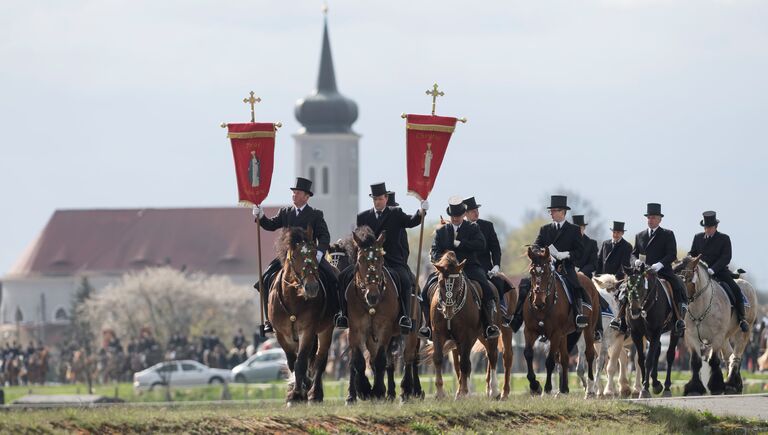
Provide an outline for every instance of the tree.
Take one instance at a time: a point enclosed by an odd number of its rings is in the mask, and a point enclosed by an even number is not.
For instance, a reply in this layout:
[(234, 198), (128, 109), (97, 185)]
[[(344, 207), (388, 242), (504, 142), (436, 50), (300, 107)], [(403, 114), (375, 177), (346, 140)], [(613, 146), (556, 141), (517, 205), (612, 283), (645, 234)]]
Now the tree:
[(83, 276), (80, 286), (78, 287), (72, 300), (70, 312), (71, 312), (70, 323), (66, 336), (67, 338), (66, 342), (68, 346), (73, 345), (84, 352), (84, 372), (89, 394), (93, 394), (92, 382), (93, 356), (93, 342), (95, 338), (87, 311), (87, 305), (95, 291), (90, 284), (87, 277)]
[(509, 232), (504, 246), (502, 258), (503, 263), (502, 270), (509, 275), (521, 275), (526, 273), (530, 262), (526, 254), (526, 246), (532, 244), (535, 240), (538, 234), (539, 228), (547, 222), (543, 217), (531, 217), (520, 227)]

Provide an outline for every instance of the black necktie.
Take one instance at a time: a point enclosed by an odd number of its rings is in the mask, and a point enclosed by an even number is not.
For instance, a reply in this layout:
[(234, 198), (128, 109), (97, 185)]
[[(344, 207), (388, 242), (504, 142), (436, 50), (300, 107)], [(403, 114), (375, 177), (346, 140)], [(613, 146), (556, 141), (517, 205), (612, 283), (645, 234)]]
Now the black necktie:
[(381, 215), (381, 212), (380, 211), (376, 211), (376, 216), (377, 220), (380, 219)]
[(652, 238), (653, 238), (654, 234), (655, 234), (655, 230), (651, 230), (650, 232), (649, 239)]
[(559, 231), (560, 229), (560, 223), (557, 223), (556, 221), (555, 226), (556, 230)]
[(301, 211), (301, 209), (297, 208), (296, 211), (296, 216), (298, 217)]

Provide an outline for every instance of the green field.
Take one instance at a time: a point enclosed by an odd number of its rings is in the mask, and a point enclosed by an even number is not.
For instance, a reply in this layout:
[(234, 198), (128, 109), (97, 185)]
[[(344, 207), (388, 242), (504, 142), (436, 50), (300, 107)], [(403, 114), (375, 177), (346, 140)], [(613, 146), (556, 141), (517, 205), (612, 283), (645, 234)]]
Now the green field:
[(363, 403), (353, 406), (343, 406), (338, 400), (319, 405), (286, 408), (281, 402), (224, 402), (217, 404), (199, 404), (151, 405), (145, 404), (121, 405), (114, 407), (11, 411), (0, 412), (0, 433), (31, 433), (38, 434), (71, 432), (86, 433), (305, 433), (315, 434), (344, 433), (356, 434), (389, 432), (429, 434), (450, 433), (501, 433), (524, 430), (530, 433), (655, 433), (659, 434), (717, 432), (754, 433), (768, 430), (768, 423), (734, 418), (721, 418), (708, 414), (664, 408), (652, 408), (621, 401), (593, 400), (587, 401), (574, 396), (530, 398), (525, 395), (517, 395), (504, 402), (475, 398), (456, 402), (451, 400), (439, 401), (429, 400), (401, 405), (386, 403)]
[[(252, 401), (269, 400), (281, 400), (285, 397), (286, 381), (276, 381), (268, 384), (230, 384), (229, 391), (232, 399)], [(165, 390), (139, 393), (133, 390), (132, 385), (128, 383), (120, 384), (94, 385), (94, 394), (120, 398), (128, 402), (161, 402), (165, 400)], [(5, 388), (5, 399), (8, 404), (28, 394), (87, 394), (87, 387), (81, 383), (55, 386), (25, 386)], [(194, 388), (171, 388), (172, 401), (201, 401), (220, 400), (222, 396), (222, 386), (206, 386)], [(754, 393), (763, 393), (768, 391), (768, 373), (761, 374), (744, 373), (745, 381), (745, 394)], [(342, 399), (346, 396), (346, 389), (348, 385), (346, 381), (325, 381), (325, 396), (327, 400)], [(514, 394), (523, 394), (527, 392), (528, 384), (524, 374), (514, 373), (512, 381), (512, 390)], [(690, 374), (686, 372), (673, 372), (673, 395), (682, 395), (682, 386), (688, 381)], [(472, 380), (474, 393), (481, 393), (485, 391), (484, 375), (474, 374)], [(434, 393), (433, 378), (430, 374), (422, 377), (422, 386), (428, 397)], [(572, 373), (570, 377), (570, 387), (572, 395), (579, 395), (582, 391), (576, 375)], [(452, 372), (444, 378), (449, 392), (455, 391), (455, 377)], [(538, 378), (543, 386), (544, 374), (537, 374)], [(502, 378), (500, 374), (499, 381), (500, 389)], [(557, 386), (557, 379), (553, 380)], [(400, 380), (398, 375), (396, 382)]]

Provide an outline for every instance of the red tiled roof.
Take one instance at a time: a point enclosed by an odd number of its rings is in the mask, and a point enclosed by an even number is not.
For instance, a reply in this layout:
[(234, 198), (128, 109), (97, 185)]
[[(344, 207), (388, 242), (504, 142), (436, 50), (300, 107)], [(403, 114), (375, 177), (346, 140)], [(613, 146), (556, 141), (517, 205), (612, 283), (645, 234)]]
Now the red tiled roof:
[[(258, 274), (257, 233), (250, 208), (189, 208), (183, 209), (74, 210), (57, 210), (42, 232), (8, 273), (7, 277), (50, 275), (70, 275), (85, 272), (120, 273), (155, 265), (164, 265), (212, 274)], [(262, 264), (264, 269), (274, 256), (274, 243), (278, 233), (261, 230)], [(277, 213), (277, 207), (269, 207), (264, 211), (269, 217)]]

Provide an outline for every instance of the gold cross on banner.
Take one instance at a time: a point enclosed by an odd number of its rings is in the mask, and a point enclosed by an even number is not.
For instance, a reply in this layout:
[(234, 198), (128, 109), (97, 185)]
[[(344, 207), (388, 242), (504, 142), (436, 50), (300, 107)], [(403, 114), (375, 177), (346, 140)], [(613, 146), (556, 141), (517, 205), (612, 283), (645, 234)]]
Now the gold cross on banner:
[(250, 104), (251, 114), (251, 122), (254, 123), (255, 121), (255, 103), (261, 102), (261, 98), (259, 97), (255, 97), (255, 93), (252, 91), (250, 91), (250, 97), (248, 98), (244, 98), (243, 101), (244, 103), (248, 103)]
[(426, 91), (426, 95), (428, 95), (432, 96), (432, 114), (434, 117), (435, 113), (436, 105), (436, 100), (438, 96), (444, 96), (444, 92), (442, 91), (438, 91), (438, 85), (436, 82), (433, 86), (432, 90), (428, 90)]

